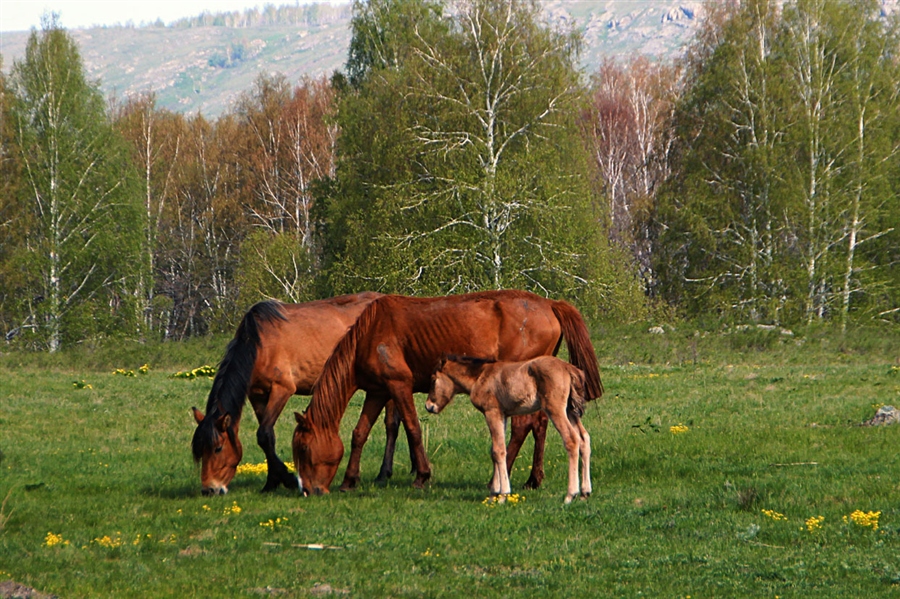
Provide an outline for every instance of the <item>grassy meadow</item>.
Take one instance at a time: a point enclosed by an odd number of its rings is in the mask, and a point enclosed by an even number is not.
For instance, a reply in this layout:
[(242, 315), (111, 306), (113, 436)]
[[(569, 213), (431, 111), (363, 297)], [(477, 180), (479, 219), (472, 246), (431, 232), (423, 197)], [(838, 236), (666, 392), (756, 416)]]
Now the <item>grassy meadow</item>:
[[(425, 490), (412, 489), (405, 439), (399, 444), (394, 479), (383, 488), (374, 484), (384, 444), (383, 427), (376, 428), (364, 453), (362, 486), (354, 492), (305, 499), (285, 490), (262, 496), (263, 473), (239, 473), (226, 496), (203, 498), (189, 446), (195, 425), (188, 408), (204, 406), (211, 380), (175, 378), (171, 375), (220, 360), (227, 338), (148, 346), (130, 342), (73, 348), (56, 355), (2, 353), (0, 361), (0, 577), (64, 597), (298, 597), (317, 596), (394, 597), (831, 597), (900, 596), (900, 427), (858, 427), (882, 404), (900, 405), (900, 333), (889, 330), (852, 331), (845, 338), (833, 331), (749, 331), (701, 333), (682, 325), (655, 336), (644, 326), (595, 328), (594, 337), (607, 395), (589, 405), (584, 422), (592, 436), (594, 496), (564, 507), (565, 457), (557, 432), (548, 432), (545, 486), (499, 506), (485, 501), (491, 471), (488, 434), (482, 417), (462, 395), (440, 416), (427, 415), (417, 399), (435, 478)], [(305, 407), (306, 398), (294, 398), (277, 428), (279, 452), (289, 462), (293, 410)], [(241, 432), (247, 465), (264, 461), (255, 441), (256, 421), (247, 409)], [(514, 489), (524, 483), (530, 458), (530, 441), (511, 475)], [(357, 394), (342, 425), (346, 445), (363, 401)]]

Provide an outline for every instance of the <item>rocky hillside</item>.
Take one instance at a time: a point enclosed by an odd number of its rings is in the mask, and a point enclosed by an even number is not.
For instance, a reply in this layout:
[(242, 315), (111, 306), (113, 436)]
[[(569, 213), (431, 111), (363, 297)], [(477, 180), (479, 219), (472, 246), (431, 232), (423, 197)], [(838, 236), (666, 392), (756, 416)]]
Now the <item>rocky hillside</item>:
[[(294, 82), (305, 75), (317, 77), (343, 67), (349, 42), (350, 4), (334, 6), (322, 5), (304, 11), (304, 17), (285, 24), (255, 24), (233, 12), (229, 20), (213, 14), (164, 26), (108, 27), (69, 31), (81, 46), (83, 58), (90, 75), (99, 80), (104, 91), (120, 97), (149, 90), (156, 91), (159, 106), (172, 110), (216, 116), (229, 108), (241, 92), (248, 90), (260, 72), (283, 74)], [(584, 35), (583, 70), (590, 74), (605, 56), (628, 56), (640, 53), (668, 60), (678, 55), (693, 35), (704, 5), (699, 1), (653, 0), (544, 0), (549, 22), (578, 28)], [(4, 71), (23, 56), (28, 32), (0, 33), (0, 50)], [(882, 0), (886, 7), (896, 7), (899, 0)]]

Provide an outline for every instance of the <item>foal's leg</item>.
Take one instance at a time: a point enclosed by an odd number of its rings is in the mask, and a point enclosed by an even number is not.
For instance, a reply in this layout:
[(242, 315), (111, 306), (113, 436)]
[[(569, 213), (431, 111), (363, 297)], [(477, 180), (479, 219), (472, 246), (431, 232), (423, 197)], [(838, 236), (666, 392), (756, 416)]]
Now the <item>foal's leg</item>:
[(340, 487), (340, 491), (346, 491), (356, 487), (360, 479), (360, 465), (362, 450), (373, 425), (377, 420), (385, 404), (385, 397), (380, 395), (367, 393), (358, 423), (352, 434), (351, 441), (351, 451), (343, 482)]
[(585, 498), (591, 495), (592, 489), (590, 474), (590, 461), (591, 453), (590, 436), (579, 418), (575, 423), (577, 431), (581, 434), (581, 466), (582, 470), (581, 489), (581, 496)]
[(491, 495), (501, 495), (501, 501), (503, 501), (502, 497), (511, 493), (511, 489), (506, 462), (506, 450), (505, 439), (506, 417), (498, 410), (487, 410), (484, 414), (491, 437), (491, 454), (493, 465), (493, 477), (491, 485)]
[(580, 435), (570, 422), (567, 416), (565, 406), (566, 400), (564, 399), (561, 406), (557, 402), (544, 408), (548, 411), (550, 419), (562, 437), (565, 448), (568, 454), (568, 490), (565, 499), (566, 504), (570, 503), (579, 492), (578, 477), (578, 462), (580, 450)]

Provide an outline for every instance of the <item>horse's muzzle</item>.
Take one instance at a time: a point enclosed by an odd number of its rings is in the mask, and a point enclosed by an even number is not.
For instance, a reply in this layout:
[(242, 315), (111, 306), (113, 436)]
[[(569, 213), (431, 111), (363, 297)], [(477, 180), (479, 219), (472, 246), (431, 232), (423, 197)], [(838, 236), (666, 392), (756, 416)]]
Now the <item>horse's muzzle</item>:
[(227, 487), (203, 487), (201, 491), (203, 496), (224, 495), (228, 493)]

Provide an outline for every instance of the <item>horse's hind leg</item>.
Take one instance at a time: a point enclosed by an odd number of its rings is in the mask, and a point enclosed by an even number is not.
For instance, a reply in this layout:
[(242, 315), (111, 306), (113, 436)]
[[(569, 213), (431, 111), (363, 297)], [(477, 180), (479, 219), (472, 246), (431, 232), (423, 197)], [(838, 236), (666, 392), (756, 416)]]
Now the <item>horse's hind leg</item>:
[(395, 409), (393, 402), (389, 401), (385, 406), (385, 416), (384, 420), (386, 435), (386, 442), (384, 455), (382, 464), (378, 475), (375, 479), (377, 483), (383, 483), (392, 477), (394, 456), (401, 422), (399, 411)]
[(360, 465), (362, 450), (373, 425), (377, 420), (385, 404), (385, 396), (367, 394), (358, 423), (352, 434), (350, 455), (346, 469), (344, 479), (340, 487), (340, 491), (346, 491), (356, 487), (360, 479)]
[(548, 417), (542, 410), (529, 416), (532, 419), (531, 430), (534, 440), (534, 447), (531, 472), (529, 477), (524, 486), (525, 489), (536, 489), (540, 487), (544, 478), (544, 458), (545, 444), (548, 425)]

